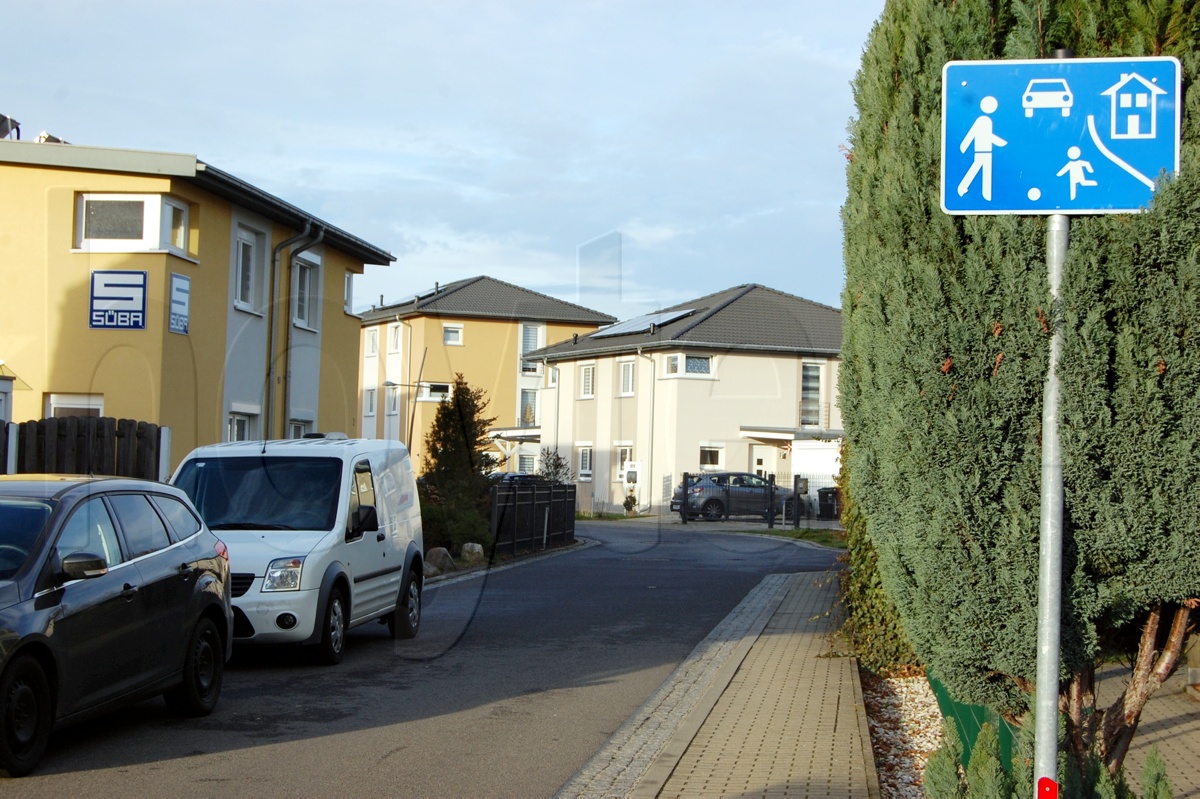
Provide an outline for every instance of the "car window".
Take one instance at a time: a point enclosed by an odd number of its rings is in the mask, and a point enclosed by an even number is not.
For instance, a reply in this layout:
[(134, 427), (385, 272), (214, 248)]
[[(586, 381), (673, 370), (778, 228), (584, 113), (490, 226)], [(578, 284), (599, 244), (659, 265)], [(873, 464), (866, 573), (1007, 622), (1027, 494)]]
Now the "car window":
[(745, 479), (747, 484), (755, 488), (763, 489), (767, 488), (767, 481), (762, 478), (755, 475), (747, 475)]
[(85, 552), (103, 557), (109, 567), (119, 564), (123, 559), (112, 519), (104, 503), (98, 496), (81, 504), (72, 514), (64, 526), (56, 544), (56, 550), (60, 560), (67, 555), (79, 552)]
[(162, 520), (152, 507), (147, 497), (140, 494), (115, 494), (110, 496), (110, 501), (119, 520), (132, 559), (170, 546), (169, 536)]
[(168, 530), (172, 542), (177, 542), (192, 536), (200, 530), (200, 522), (184, 503), (173, 497), (165, 496), (154, 496), (153, 501), (168, 522)]
[(51, 507), (47, 503), (28, 500), (7, 499), (0, 502), (0, 580), (12, 577), (26, 562), (51, 512)]
[(709, 478), (712, 483), (717, 486), (724, 486), (727, 480), (728, 480), (728, 476), (724, 475), (714, 475)]

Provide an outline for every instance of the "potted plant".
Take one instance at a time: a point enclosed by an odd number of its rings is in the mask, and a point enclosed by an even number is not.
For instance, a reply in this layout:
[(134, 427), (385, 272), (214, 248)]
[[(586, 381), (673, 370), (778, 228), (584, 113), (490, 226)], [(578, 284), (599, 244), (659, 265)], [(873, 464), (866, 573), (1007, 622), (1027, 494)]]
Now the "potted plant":
[(638, 515), (637, 510), (637, 498), (633, 490), (634, 489), (629, 489), (623, 501), (623, 506), (626, 512), (627, 516), (633, 517)]

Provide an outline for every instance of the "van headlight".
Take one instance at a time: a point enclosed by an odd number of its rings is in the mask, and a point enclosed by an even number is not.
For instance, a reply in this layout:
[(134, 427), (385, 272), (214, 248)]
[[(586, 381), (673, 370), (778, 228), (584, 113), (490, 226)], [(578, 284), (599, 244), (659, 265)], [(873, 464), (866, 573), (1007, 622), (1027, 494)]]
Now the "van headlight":
[(263, 592), (276, 591), (295, 591), (300, 589), (301, 575), (304, 558), (300, 557), (276, 559), (269, 563), (264, 577)]

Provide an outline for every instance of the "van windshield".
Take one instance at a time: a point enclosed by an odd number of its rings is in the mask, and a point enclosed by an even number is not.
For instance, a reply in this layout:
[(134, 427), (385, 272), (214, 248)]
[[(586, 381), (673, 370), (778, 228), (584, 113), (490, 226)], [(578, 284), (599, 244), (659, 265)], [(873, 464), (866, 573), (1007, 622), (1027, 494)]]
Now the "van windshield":
[(333, 458), (307, 457), (246, 457), (200, 458), (186, 462), (175, 482), (191, 499), (211, 530), (332, 530), (335, 524), (341, 475), (341, 462)]

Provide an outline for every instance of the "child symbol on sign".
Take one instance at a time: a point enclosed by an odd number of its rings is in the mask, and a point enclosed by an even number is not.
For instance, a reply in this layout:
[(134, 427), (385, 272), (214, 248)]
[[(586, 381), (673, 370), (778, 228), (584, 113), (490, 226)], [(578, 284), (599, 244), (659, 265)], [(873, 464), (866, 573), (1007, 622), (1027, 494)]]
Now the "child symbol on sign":
[(1075, 200), (1078, 186), (1098, 186), (1097, 181), (1085, 178), (1085, 172), (1090, 174), (1094, 171), (1090, 162), (1081, 159), (1081, 149), (1076, 146), (1071, 146), (1067, 152), (1069, 161), (1057, 172), (1057, 176), (1069, 175), (1070, 195), (1071, 200)]

